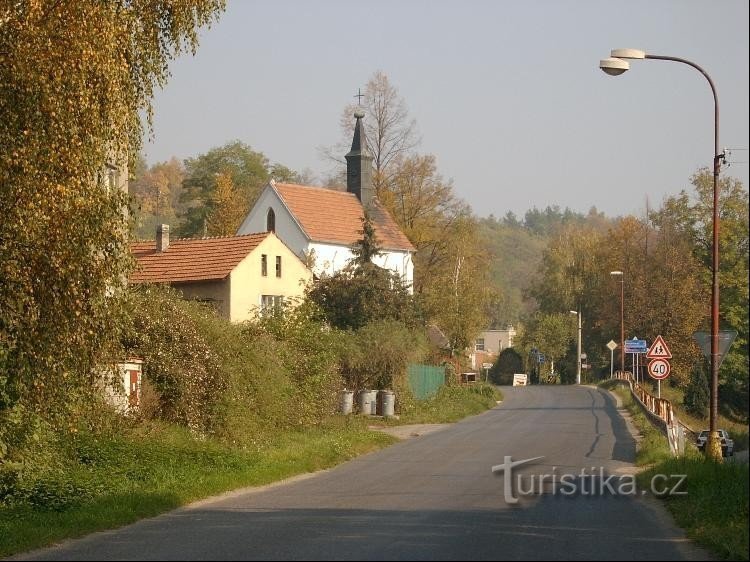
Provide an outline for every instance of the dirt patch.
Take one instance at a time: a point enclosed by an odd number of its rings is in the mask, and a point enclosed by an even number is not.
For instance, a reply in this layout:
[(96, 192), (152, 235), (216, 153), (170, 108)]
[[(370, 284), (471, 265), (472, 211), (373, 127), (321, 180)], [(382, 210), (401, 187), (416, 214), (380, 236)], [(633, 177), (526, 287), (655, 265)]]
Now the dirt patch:
[(380, 426), (368, 426), (368, 429), (379, 431), (381, 431), (402, 440), (410, 439), (438, 431), (452, 424), (414, 424), (412, 425), (407, 425), (386, 427)]

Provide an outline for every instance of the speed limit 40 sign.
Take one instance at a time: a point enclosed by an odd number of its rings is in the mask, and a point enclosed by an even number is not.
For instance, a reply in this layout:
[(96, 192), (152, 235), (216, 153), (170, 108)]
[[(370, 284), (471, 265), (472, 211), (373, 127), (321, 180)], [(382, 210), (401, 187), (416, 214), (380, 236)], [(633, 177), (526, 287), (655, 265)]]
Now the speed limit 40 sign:
[(648, 365), (648, 372), (651, 377), (657, 380), (661, 380), (666, 379), (669, 375), (671, 371), (671, 367), (668, 360), (659, 358), (651, 360)]

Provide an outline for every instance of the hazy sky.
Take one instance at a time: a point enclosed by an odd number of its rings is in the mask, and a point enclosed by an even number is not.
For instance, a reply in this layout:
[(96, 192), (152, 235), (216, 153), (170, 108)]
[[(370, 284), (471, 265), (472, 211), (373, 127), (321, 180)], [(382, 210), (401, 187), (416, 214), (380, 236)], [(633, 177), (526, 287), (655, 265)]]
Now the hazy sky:
[(713, 102), (708, 82), (694, 69), (674, 62), (633, 61), (629, 72), (617, 78), (602, 74), (597, 65), (613, 48), (630, 47), (689, 59), (704, 67), (717, 85), (721, 111), (720, 145), (733, 148), (733, 165), (724, 171), (748, 184), (748, 76), (749, 42), (747, 1), (540, 1), (402, 0), (354, 1), (230, 0), (219, 22), (203, 32), (197, 56), (184, 56), (173, 64), (170, 84), (156, 96), (154, 138), (145, 147), (148, 162), (193, 156), (238, 138), (270, 158), (296, 170), (328, 171), (317, 148), (338, 142), (340, 112), (377, 69), (383, 71), (398, 89), (418, 125), (423, 140), (418, 151), (437, 155), (440, 174), (454, 180), (455, 190), (481, 217), (555, 205), (585, 212), (593, 205), (609, 215), (642, 214), (647, 196), (655, 207), (667, 196), (689, 187), (689, 178), (699, 167), (710, 166), (713, 154)]

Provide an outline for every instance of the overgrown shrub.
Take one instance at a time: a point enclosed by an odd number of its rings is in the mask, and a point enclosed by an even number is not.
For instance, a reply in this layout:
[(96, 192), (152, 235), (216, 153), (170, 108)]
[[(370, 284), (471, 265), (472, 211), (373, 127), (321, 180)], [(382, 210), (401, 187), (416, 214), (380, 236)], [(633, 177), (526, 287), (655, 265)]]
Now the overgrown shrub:
[(380, 320), (372, 322), (353, 332), (347, 332), (348, 344), (343, 348), (342, 367), (346, 386), (352, 390), (368, 389), (401, 389), (406, 387), (407, 364), (420, 361), (427, 351), (426, 338), (420, 333), (397, 321), (391, 320)]
[[(286, 422), (296, 425), (315, 423), (334, 412), (336, 399), (336, 392), (341, 386), (339, 362), (342, 345), (342, 335), (339, 331), (330, 329), (322, 319), (320, 311), (313, 303), (306, 301), (301, 303), (291, 302), (271, 314), (259, 314), (255, 320), (243, 325), (243, 335), (246, 342), (265, 342), (255, 355), (259, 358), (263, 352), (268, 359), (275, 361), (278, 375), (263, 377), (263, 385), (277, 386), (277, 391), (290, 402)], [(278, 385), (286, 376), (291, 384)]]
[(221, 358), (205, 330), (216, 314), (201, 304), (182, 300), (174, 290), (161, 287), (145, 286), (135, 288), (132, 292), (131, 324), (123, 342), (126, 354), (143, 358), (143, 375), (153, 386), (158, 396), (157, 416), (161, 419), (186, 426), (200, 433), (211, 433), (218, 425), (217, 408), (227, 387), (226, 376), (222, 369)]
[(512, 384), (514, 374), (526, 372), (523, 369), (523, 361), (520, 355), (512, 348), (506, 348), (501, 352), (489, 371), (489, 378), (494, 384), (503, 385), (508, 385)]
[(132, 328), (125, 344), (128, 353), (142, 357), (144, 378), (140, 414), (144, 419), (158, 419), (185, 426), (200, 434), (210, 434), (228, 443), (242, 447), (256, 447), (266, 442), (271, 429), (315, 422), (332, 410), (321, 401), (333, 401), (338, 382), (336, 353), (324, 345), (317, 347), (325, 338), (321, 323), (313, 320), (313, 312), (305, 308), (287, 307), (278, 314), (241, 325), (232, 323), (218, 316), (213, 310), (198, 303), (185, 301), (174, 290), (158, 287), (144, 287), (134, 290)]

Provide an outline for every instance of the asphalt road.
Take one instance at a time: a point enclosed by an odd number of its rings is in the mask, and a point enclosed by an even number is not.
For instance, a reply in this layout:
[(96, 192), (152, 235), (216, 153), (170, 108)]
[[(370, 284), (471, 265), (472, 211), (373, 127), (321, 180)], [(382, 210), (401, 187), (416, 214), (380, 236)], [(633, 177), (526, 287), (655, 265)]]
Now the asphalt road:
[(586, 475), (574, 481), (595, 488), (603, 481), (587, 479), (602, 468), (606, 475), (632, 475), (635, 443), (610, 394), (590, 387), (504, 388), (505, 401), (495, 409), (433, 433), (412, 439), (315, 475), (255, 491), (242, 491), (209, 500), (119, 530), (100, 533), (35, 553), (25, 559), (70, 560), (111, 560), (134, 559), (163, 560), (315, 559), (424, 560), (664, 560), (705, 559), (705, 554), (690, 544), (655, 499), (640, 495), (591, 495), (582, 490), (571, 496), (563, 496), (548, 480), (543, 492), (528, 497), (511, 487), (511, 496), (521, 499), (517, 504), (506, 503), (504, 476), (491, 471), (509, 455), (514, 461), (543, 456), (539, 461), (525, 465), (522, 480), (528, 486), (532, 475)]

